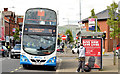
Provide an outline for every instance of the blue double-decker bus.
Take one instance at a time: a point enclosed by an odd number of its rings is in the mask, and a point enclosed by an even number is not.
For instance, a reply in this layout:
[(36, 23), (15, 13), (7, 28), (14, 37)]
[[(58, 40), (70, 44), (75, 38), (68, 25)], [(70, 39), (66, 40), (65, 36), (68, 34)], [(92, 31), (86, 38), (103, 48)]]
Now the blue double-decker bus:
[(44, 8), (32, 8), (28, 9), (25, 13), (25, 16), (23, 25), (22, 30), (21, 47), (20, 62), (21, 66), (22, 64), (24, 68), (26, 68), (33, 65), (43, 65), (50, 66), (54, 68), (56, 68), (56, 52), (57, 46), (56, 48), (57, 44), (57, 15), (55, 11), (50, 9)]

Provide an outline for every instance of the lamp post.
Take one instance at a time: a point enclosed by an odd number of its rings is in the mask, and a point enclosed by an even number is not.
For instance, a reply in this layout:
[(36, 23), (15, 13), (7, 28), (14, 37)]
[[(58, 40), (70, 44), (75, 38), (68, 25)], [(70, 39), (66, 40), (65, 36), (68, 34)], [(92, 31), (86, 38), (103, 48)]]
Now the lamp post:
[[(80, 11), (80, 21), (78, 23), (80, 26), (80, 33), (81, 31), (81, 22), (82, 24), (81, 17), (81, 0), (79, 0), (79, 5), (80, 9), (79, 7)], [(81, 42), (81, 34), (80, 36), (80, 44)]]

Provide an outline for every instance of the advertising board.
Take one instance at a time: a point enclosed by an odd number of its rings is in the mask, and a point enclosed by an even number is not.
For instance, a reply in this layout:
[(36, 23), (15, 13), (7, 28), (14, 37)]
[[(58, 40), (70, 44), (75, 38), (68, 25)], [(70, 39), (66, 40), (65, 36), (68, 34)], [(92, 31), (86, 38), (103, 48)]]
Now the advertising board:
[(91, 58), (92, 60), (92, 61), (94, 64), (95, 65), (91, 68), (98, 69), (102, 69), (102, 39), (100, 38), (82, 38), (82, 40), (81, 40), (83, 44), (83, 46), (84, 46), (86, 50), (85, 54), (86, 58), (85, 62), (87, 65), (90, 61)]

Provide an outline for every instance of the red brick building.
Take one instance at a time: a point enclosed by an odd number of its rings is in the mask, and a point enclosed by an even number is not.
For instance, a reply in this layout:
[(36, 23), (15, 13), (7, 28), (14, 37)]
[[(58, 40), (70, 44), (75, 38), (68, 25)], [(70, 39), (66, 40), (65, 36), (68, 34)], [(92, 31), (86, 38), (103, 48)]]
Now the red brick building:
[(4, 11), (2, 11), (3, 23), (2, 23), (5, 29), (5, 39), (6, 37), (6, 36), (12, 38), (12, 37), (14, 34), (13, 28), (19, 28), (20, 30), (21, 31), (23, 19), (23, 16), (15, 15), (15, 12), (9, 11), (8, 12), (8, 8), (4, 8)]
[[(108, 14), (109, 11), (107, 10), (105, 10), (96, 14), (97, 18), (98, 24), (99, 27), (101, 32), (106, 32), (105, 45), (104, 44), (104, 39), (103, 42), (103, 47), (105, 47), (105, 51), (111, 51), (113, 48), (113, 40), (110, 36), (110, 28), (108, 24), (107, 23), (107, 19), (110, 18)], [(86, 29), (86, 31), (89, 31), (88, 22), (88, 18), (85, 19), (81, 22), (84, 23), (85, 23)], [(120, 42), (120, 38), (116, 38), (117, 44)], [(115, 17), (117, 14), (116, 12)]]

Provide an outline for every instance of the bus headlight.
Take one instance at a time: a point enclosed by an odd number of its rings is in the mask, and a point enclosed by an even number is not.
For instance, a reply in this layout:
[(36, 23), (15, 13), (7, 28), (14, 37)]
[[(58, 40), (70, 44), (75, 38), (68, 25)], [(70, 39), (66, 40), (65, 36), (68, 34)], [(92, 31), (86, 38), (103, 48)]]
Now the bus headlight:
[(52, 63), (54, 63), (54, 60), (52, 60)]
[(55, 57), (52, 58), (55, 60)]
[(54, 63), (54, 60), (49, 60), (49, 63)]
[(27, 62), (27, 59), (24, 60)]
[(51, 60), (49, 60), (49, 63), (51, 63)]
[(24, 59), (21, 60), (24, 61)]

